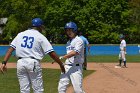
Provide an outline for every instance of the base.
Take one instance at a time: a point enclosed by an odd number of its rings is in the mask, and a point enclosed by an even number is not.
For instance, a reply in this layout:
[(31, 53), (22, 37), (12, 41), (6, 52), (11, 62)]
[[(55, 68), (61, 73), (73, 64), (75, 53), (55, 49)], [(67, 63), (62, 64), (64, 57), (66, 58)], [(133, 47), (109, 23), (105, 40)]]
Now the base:
[(115, 66), (115, 68), (121, 68), (121, 66)]

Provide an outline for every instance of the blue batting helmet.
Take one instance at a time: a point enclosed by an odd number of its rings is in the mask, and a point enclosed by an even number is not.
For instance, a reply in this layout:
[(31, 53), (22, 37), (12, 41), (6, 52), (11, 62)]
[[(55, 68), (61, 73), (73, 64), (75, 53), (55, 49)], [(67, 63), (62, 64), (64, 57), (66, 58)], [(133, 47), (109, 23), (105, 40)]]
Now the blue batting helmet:
[(34, 18), (32, 21), (32, 26), (34, 27), (38, 27), (42, 25), (43, 25), (43, 23), (42, 19), (38, 18)]
[(120, 36), (120, 39), (123, 39), (124, 37), (124, 35), (122, 33)]
[(73, 22), (69, 22), (68, 24), (67, 22), (64, 28), (67, 29), (73, 29), (74, 32), (77, 32), (77, 28), (78, 29), (76, 24)]

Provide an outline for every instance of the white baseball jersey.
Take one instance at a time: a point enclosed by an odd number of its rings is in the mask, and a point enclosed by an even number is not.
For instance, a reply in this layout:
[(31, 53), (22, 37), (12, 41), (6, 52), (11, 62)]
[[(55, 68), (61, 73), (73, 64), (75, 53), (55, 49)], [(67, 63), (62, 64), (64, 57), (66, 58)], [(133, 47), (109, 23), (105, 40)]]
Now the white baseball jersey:
[(44, 56), (44, 55), (49, 53), (50, 52), (54, 51), (51, 45), (45, 36), (44, 36), (38, 31), (34, 29), (29, 29), (25, 31), (18, 34), (11, 43), (11, 45), (10, 46), (14, 48), (15, 48), (16, 52), (16, 56), (19, 57), (24, 57), (22, 58), (26, 57), (24, 58), (28, 57), (26, 58), (31, 57), (35, 57), (33, 58), (41, 60)]
[(120, 50), (123, 51), (124, 51), (124, 49), (126, 46), (126, 41), (123, 39), (120, 44)]
[(66, 59), (66, 62), (64, 63), (68, 64), (81, 63), (81, 65), (84, 61), (84, 45), (82, 39), (79, 37), (77, 36), (71, 40), (68, 41), (66, 47), (67, 54), (72, 51), (74, 51), (78, 52), (78, 55), (76, 55), (70, 58)]

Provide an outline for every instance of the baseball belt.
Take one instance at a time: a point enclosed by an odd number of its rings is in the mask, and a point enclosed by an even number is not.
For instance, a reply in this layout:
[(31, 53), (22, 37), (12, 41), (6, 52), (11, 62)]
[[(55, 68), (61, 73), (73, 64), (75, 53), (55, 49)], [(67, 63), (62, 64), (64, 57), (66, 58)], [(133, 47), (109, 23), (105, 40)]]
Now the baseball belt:
[(27, 58), (35, 59), (36, 60), (40, 61), (40, 60), (33, 57), (18, 57), (18, 59)]
[[(74, 66), (73, 64), (72, 64), (67, 64), (65, 65)], [(81, 66), (79, 64), (75, 64), (75, 66)]]

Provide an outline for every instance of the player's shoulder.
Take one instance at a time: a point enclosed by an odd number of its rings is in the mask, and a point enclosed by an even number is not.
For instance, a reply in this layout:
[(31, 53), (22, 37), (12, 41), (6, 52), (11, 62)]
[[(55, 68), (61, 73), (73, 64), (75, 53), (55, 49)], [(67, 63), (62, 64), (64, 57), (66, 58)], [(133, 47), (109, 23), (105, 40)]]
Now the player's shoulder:
[(84, 41), (88, 41), (86, 37), (82, 36), (78, 36)]
[(78, 36), (75, 37), (75, 42), (79, 41), (77, 42), (83, 42), (82, 38), (81, 38)]
[(26, 30), (24, 31), (20, 32), (17, 34), (17, 38), (18, 37), (24, 34)]
[(19, 37), (25, 35), (29, 34), (28, 33), (28, 30), (24, 30), (24, 31), (18, 33), (17, 36)]
[(32, 33), (32, 35), (42, 38), (43, 36), (43, 38), (46, 37), (37, 30), (35, 29), (29, 29), (24, 32), (31, 33)]
[(26, 35), (35, 37), (39, 39), (45, 39), (46, 37), (37, 30), (33, 29), (27, 29), (27, 30), (20, 32), (19, 35), (20, 36)]
[(82, 36), (78, 36), (82, 39), (85, 39), (85, 37), (81, 35)]
[(24, 34), (29, 32), (31, 30), (28, 29), (26, 30), (25, 30), (17, 34)]
[(124, 42), (125, 44), (126, 41), (124, 39), (120, 42)]
[(121, 44), (126, 44), (126, 42), (127, 41), (123, 40), (122, 39)]

